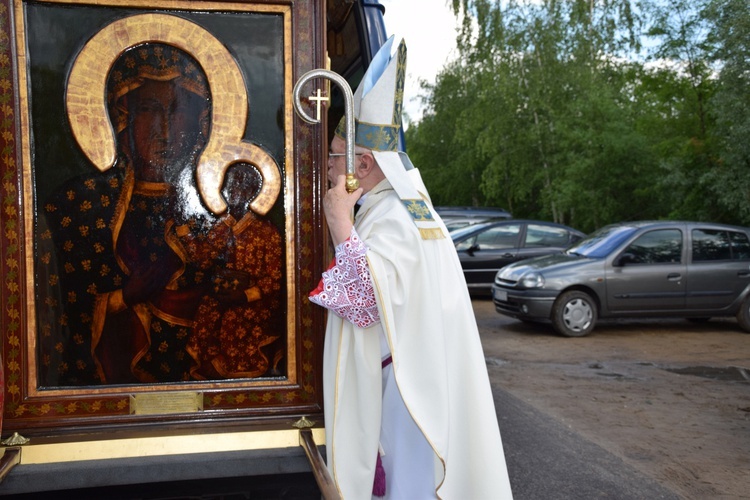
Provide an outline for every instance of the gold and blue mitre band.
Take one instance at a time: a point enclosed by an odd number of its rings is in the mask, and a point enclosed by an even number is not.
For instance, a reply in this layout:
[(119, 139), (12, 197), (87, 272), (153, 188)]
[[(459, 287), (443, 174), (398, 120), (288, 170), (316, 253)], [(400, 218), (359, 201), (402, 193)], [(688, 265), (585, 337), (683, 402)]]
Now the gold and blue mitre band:
[[(355, 119), (355, 144), (362, 147), (372, 150), (381, 151), (398, 151), (400, 132), (400, 126), (385, 125), (365, 123)], [(346, 139), (345, 118), (342, 118), (337, 127), (335, 133), (344, 140)]]

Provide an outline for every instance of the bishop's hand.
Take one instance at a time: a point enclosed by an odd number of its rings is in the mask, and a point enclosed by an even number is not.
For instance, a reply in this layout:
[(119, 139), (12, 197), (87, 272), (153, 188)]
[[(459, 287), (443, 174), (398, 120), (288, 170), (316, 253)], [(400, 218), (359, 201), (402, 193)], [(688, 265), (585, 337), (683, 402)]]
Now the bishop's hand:
[(346, 175), (339, 175), (336, 179), (336, 183), (327, 191), (323, 199), (323, 207), (326, 218), (334, 245), (337, 245), (345, 241), (350, 236), (353, 223), (352, 220), (353, 209), (355, 204), (363, 194), (363, 190), (361, 187), (349, 194), (346, 189)]

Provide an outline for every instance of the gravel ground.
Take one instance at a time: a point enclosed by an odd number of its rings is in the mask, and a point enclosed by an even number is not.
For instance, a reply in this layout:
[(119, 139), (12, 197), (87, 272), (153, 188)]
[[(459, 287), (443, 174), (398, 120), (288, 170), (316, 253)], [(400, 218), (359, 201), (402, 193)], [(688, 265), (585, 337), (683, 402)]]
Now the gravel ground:
[(567, 427), (610, 452), (665, 487), (688, 499), (750, 499), (750, 335), (742, 332), (734, 319), (716, 319), (699, 325), (682, 319), (601, 322), (590, 336), (582, 338), (558, 337), (549, 326), (525, 323), (497, 314), (490, 300), (475, 299), (473, 303), (485, 351), (491, 380), (517, 398), (552, 417)]

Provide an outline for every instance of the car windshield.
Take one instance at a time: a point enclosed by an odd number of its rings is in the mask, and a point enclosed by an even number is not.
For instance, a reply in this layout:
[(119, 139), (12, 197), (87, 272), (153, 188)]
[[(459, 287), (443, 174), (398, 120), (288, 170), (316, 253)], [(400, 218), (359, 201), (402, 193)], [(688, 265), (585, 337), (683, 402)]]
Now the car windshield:
[(596, 231), (589, 236), (570, 247), (566, 251), (566, 253), (595, 258), (605, 257), (615, 249), (626, 239), (638, 229), (631, 226), (613, 225), (615, 226), (606, 226)]
[(490, 223), (478, 223), (455, 229), (449, 230), (451, 238), (455, 241), (461, 238), (470, 233), (478, 231), (485, 227), (490, 225)]

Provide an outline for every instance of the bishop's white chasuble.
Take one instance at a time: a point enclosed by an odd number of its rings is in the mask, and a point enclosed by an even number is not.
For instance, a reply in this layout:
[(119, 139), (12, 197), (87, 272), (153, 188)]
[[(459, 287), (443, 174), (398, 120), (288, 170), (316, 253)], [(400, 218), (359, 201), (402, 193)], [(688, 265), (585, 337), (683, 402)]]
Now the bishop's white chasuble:
[[(386, 498), (434, 498), (464, 500), (504, 499), (512, 497), (494, 403), (475, 318), (458, 257), (447, 231), (438, 219), (444, 238), (425, 238), (386, 179), (368, 193), (358, 213), (351, 239), (337, 248), (337, 263), (310, 299), (329, 308), (324, 351), (324, 394), (327, 455), (327, 464), (342, 497), (347, 500), (371, 498), (377, 458), (380, 453), (386, 473)], [(342, 291), (349, 297), (339, 311), (332, 295)], [(341, 271), (342, 253), (351, 252), (349, 271)], [(417, 170), (408, 172), (418, 190), (424, 187)], [(389, 355), (393, 361), (385, 367), (383, 362)], [(336, 291), (332, 281), (344, 286)]]

